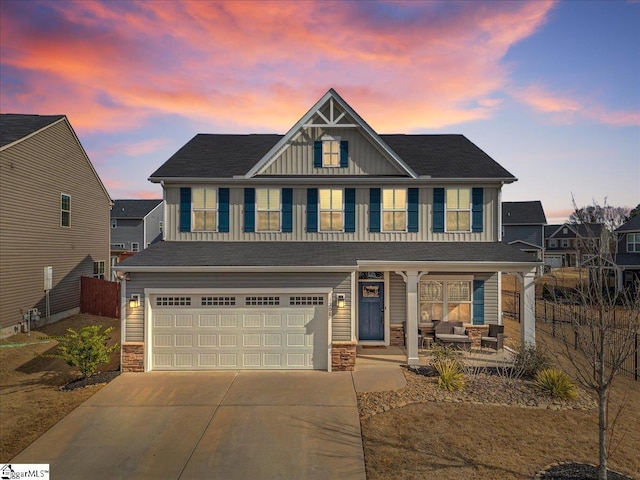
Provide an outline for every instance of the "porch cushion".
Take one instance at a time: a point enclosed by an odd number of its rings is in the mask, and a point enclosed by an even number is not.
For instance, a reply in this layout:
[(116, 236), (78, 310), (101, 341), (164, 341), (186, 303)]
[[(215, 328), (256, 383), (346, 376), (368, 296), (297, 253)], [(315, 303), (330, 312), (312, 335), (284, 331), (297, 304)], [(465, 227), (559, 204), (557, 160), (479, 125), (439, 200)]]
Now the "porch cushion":
[(441, 340), (445, 342), (453, 342), (455, 343), (460, 342), (464, 343), (471, 342), (471, 341), (468, 336), (464, 335), (448, 334), (437, 334), (437, 339)]
[(456, 335), (465, 335), (465, 329), (466, 328), (462, 327), (455, 326), (453, 329), (453, 334)]

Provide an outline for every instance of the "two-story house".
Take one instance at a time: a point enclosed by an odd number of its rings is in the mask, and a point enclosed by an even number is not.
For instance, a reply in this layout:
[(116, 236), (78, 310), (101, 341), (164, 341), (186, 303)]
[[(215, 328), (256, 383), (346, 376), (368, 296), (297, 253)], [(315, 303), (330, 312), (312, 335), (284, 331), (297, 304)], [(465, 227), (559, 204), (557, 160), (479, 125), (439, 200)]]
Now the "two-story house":
[(80, 276), (109, 278), (109, 215), (111, 199), (66, 116), (62, 115), (42, 115), (0, 114), (0, 324), (3, 335), (17, 333), (24, 320), (23, 313), (36, 308), (42, 314), (37, 326), (63, 318), (80, 311)]
[(538, 263), (531, 256), (500, 241), (500, 194), (502, 185), (517, 179), (462, 135), (378, 135), (332, 88), (284, 135), (196, 135), (150, 176), (151, 181), (163, 185), (165, 206), (165, 240), (121, 262), (116, 268), (123, 279), (123, 364), (124, 370), (263, 369), (353, 369), (357, 345), (401, 345), (406, 334), (407, 363), (418, 364), (418, 320), (454, 320), (472, 324), (500, 323), (499, 272), (517, 273), (523, 282), (523, 342), (535, 343), (533, 276)]
[(615, 262), (617, 273), (617, 286), (618, 290), (629, 289), (634, 293), (640, 284), (640, 215), (637, 215), (615, 230), (616, 240), (616, 249)]
[(545, 237), (545, 248), (544, 257), (545, 265), (551, 268), (570, 267), (582, 267), (600, 248), (603, 229), (603, 225), (594, 223), (574, 224), (566, 223), (561, 225), (548, 225), (544, 227)]
[(516, 202), (502, 202), (502, 241), (506, 243), (517, 247), (524, 252), (531, 253), (538, 261), (543, 261), (544, 257), (544, 248), (545, 244), (544, 227), (547, 223), (545, 214), (542, 205), (540, 201), (520, 201)]
[(127, 200), (115, 200), (110, 216), (111, 248), (111, 265), (113, 266), (121, 259), (133, 253), (139, 252), (153, 243), (162, 240), (162, 234), (164, 218), (164, 204), (162, 199), (129, 199)]

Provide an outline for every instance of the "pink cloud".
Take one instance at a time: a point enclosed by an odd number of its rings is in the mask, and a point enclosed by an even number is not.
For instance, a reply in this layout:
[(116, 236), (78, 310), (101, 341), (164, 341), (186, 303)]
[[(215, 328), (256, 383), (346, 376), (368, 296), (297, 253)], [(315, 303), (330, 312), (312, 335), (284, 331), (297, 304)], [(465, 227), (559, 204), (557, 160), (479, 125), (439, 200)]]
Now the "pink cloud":
[(510, 92), (517, 99), (537, 111), (554, 115), (559, 123), (571, 124), (582, 118), (613, 126), (629, 126), (640, 125), (640, 112), (634, 111), (609, 111), (590, 100), (578, 99), (574, 98), (575, 95), (554, 93), (539, 85), (532, 85), (519, 89), (515, 89)]
[[(339, 9), (327, 2), (87, 2), (29, 2), (33, 14), (20, 16), (17, 7), (2, 16), (2, 64), (18, 72), (25, 87), (20, 95), (3, 96), (3, 109), (65, 113), (80, 130), (123, 130), (139, 125), (159, 114), (179, 114), (199, 122), (214, 123), (236, 131), (258, 130), (283, 131), (330, 87), (336, 87), (379, 131), (406, 131), (439, 127), (493, 116), (501, 101), (494, 96), (508, 83), (509, 70), (500, 62), (510, 47), (540, 29), (555, 4), (551, 1), (471, 3), (342, 3)], [(34, 24), (37, 7), (49, 11), (45, 29)]]

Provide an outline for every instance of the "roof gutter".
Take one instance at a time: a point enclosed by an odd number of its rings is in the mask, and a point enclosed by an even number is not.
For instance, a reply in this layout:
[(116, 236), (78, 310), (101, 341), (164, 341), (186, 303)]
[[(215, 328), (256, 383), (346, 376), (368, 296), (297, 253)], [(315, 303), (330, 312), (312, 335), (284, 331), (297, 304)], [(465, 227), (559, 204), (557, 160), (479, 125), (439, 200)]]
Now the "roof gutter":
[(247, 178), (245, 176), (240, 177), (149, 177), (148, 181), (155, 183), (194, 184), (220, 183), (229, 184), (268, 184), (283, 183), (296, 185), (301, 184), (391, 184), (395, 183), (417, 184), (451, 184), (514, 183), (518, 178), (445, 178), (422, 176), (417, 178), (403, 177), (365, 177), (339, 176), (327, 178), (322, 176), (298, 177), (257, 177)]

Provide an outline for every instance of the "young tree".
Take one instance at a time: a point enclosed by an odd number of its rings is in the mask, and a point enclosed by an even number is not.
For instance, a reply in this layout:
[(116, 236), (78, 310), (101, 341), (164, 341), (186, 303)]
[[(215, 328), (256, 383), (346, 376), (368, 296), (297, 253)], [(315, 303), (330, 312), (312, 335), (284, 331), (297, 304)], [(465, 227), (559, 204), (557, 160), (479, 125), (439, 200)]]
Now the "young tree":
[[(638, 333), (640, 329), (640, 299), (629, 291), (616, 292), (610, 285), (612, 268), (611, 257), (606, 246), (610, 244), (610, 232), (602, 228), (602, 237), (598, 240), (583, 239), (583, 247), (590, 258), (588, 262), (589, 280), (588, 284), (576, 289), (571, 308), (566, 309), (566, 326), (561, 331), (560, 337), (564, 353), (575, 369), (579, 383), (596, 394), (598, 402), (599, 446), (599, 478), (607, 480), (607, 433), (613, 428), (615, 421), (609, 424), (608, 413), (608, 404), (612, 384), (621, 371), (625, 363), (635, 351)], [(591, 223), (589, 218), (577, 216), (579, 223)], [(594, 208), (602, 208), (595, 204)]]
[(627, 221), (630, 217), (630, 209), (626, 207), (614, 207), (606, 204), (606, 198), (603, 206), (596, 203), (587, 206), (577, 207), (573, 202), (574, 211), (569, 217), (568, 222), (574, 224), (595, 224), (599, 223), (604, 224), (609, 231), (613, 231)]

